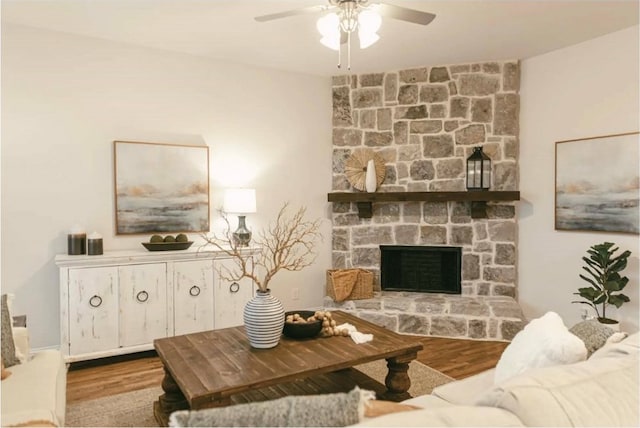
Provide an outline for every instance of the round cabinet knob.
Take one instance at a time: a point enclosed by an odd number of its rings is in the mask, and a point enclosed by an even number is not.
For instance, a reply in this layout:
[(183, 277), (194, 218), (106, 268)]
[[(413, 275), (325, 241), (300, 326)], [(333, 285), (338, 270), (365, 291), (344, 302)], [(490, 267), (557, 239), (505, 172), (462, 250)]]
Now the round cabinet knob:
[(145, 290), (141, 291), (136, 295), (136, 300), (137, 298), (138, 302), (143, 303), (147, 301), (149, 297), (149, 295)]
[(238, 283), (237, 282), (233, 282), (232, 284), (231, 282), (229, 289), (231, 293), (236, 293), (238, 292), (240, 287)]
[(102, 303), (102, 298), (96, 294), (89, 299), (89, 304), (90, 306), (95, 308), (99, 307)]
[(198, 296), (200, 294), (201, 290), (199, 287), (194, 285), (194, 286), (191, 287), (189, 291), (189, 294), (194, 297)]

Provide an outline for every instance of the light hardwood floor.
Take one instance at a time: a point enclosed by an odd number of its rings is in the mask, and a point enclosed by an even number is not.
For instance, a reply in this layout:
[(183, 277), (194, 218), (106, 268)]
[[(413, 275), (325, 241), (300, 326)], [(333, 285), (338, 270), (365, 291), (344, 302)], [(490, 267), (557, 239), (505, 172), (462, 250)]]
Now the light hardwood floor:
[[(94, 361), (72, 364), (67, 377), (67, 402), (72, 403), (160, 385), (163, 375), (162, 364), (153, 351), (143, 353)], [(482, 341), (428, 337), (420, 337), (425, 349), (418, 354), (418, 361), (456, 379), (461, 379), (494, 367), (508, 342)]]

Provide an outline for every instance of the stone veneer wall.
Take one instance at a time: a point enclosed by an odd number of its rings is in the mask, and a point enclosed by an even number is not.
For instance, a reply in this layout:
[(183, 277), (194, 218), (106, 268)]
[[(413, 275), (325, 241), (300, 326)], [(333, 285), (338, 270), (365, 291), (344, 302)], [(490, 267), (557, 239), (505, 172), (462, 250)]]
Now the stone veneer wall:
[[(519, 62), (509, 61), (419, 68), (392, 72), (333, 77), (333, 191), (355, 191), (348, 182), (344, 173), (345, 160), (357, 150), (372, 149), (383, 157), (386, 163), (386, 178), (378, 192), (411, 191), (464, 191), (466, 158), (472, 153), (472, 148), (480, 145), (492, 160), (492, 190), (517, 190), (518, 166)], [(375, 272), (375, 289), (379, 290), (380, 245), (440, 245), (461, 246), (463, 255), (462, 294), (468, 296), (516, 296), (516, 203), (488, 203), (488, 219), (471, 219), (469, 202), (401, 202), (396, 203), (374, 203), (372, 219), (362, 219), (358, 217), (355, 203), (333, 203), (332, 251), (334, 268), (361, 267)]]

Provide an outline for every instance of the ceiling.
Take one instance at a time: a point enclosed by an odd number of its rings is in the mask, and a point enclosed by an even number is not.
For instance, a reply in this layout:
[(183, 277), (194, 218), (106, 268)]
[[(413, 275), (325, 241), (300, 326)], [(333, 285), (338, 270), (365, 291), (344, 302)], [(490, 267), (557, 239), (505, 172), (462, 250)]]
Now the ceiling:
[[(300, 15), (262, 23), (254, 21), (255, 16), (326, 3), (326, 0), (26, 0), (2, 0), (2, 24), (12, 23), (213, 58), (220, 60), (325, 76), (341, 74), (347, 71), (337, 69), (337, 53), (321, 46), (315, 26), (317, 15)], [(414, 1), (386, 0), (387, 3), (434, 13), (438, 17), (426, 27), (384, 17), (378, 43), (365, 50), (352, 49), (352, 72), (358, 73), (399, 69), (425, 65), (440, 65), (492, 60), (525, 59), (638, 24), (639, 0), (617, 1), (604, 0), (598, 1), (528, 0), (506, 1)]]

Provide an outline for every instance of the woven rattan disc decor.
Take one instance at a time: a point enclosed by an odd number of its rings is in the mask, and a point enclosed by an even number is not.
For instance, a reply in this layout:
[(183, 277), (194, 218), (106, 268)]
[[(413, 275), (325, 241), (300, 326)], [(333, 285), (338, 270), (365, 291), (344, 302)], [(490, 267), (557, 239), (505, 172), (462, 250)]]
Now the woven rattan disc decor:
[(375, 164), (377, 183), (377, 189), (383, 182), (386, 174), (385, 163), (381, 156), (369, 149), (356, 150), (345, 162), (345, 171), (346, 177), (350, 184), (358, 190), (363, 191), (365, 190), (365, 183), (367, 163), (371, 159), (373, 159)]

